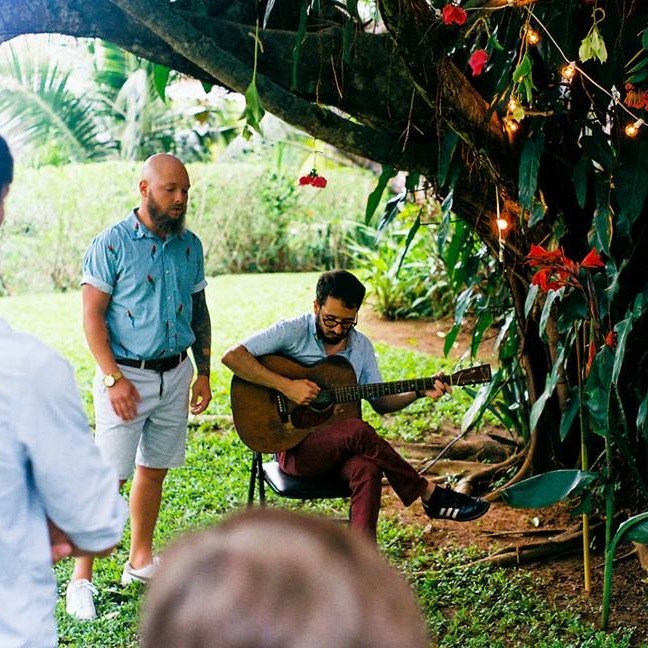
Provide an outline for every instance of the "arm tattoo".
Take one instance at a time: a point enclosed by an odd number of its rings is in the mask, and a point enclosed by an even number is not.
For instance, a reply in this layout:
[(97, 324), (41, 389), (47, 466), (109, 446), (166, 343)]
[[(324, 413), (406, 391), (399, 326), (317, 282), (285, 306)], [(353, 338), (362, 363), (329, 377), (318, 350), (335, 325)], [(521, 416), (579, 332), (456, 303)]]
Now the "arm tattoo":
[(192, 346), (192, 352), (196, 366), (198, 375), (210, 375), (211, 333), (211, 322), (206, 302), (204, 290), (202, 290), (192, 295), (192, 316), (191, 327), (195, 335), (196, 339)]

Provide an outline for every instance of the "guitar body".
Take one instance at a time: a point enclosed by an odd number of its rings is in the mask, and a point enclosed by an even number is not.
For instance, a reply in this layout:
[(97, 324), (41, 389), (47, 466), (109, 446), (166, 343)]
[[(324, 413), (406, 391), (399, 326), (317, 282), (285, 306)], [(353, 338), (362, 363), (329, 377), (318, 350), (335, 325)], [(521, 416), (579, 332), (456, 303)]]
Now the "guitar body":
[[(242, 441), (253, 450), (266, 453), (279, 452), (295, 446), (309, 434), (330, 425), (337, 420), (361, 417), (361, 401), (336, 403), (331, 401), (315, 401), (307, 406), (300, 406), (286, 399), (282, 394), (234, 376), (231, 385), (231, 402), (235, 427)], [(268, 355), (256, 359), (273, 372), (292, 379), (307, 379), (316, 383), (325, 390), (341, 385), (355, 385), (357, 381), (354, 369), (348, 361), (339, 356), (332, 356), (311, 365), (305, 365), (282, 356)]]

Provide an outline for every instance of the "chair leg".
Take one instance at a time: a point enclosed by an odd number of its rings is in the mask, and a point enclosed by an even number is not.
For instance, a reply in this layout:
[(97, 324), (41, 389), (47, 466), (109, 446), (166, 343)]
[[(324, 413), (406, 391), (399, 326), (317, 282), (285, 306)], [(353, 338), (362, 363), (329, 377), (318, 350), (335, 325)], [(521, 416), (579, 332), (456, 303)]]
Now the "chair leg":
[(254, 502), (255, 488), (257, 476), (258, 469), (257, 454), (259, 453), (254, 453), (253, 456), (251, 468), (248, 495), (247, 506), (249, 507), (253, 506)]
[(265, 507), (265, 478), (263, 466), (263, 461), (262, 454), (259, 452), (254, 454), (258, 455), (257, 456), (257, 471), (259, 490), (259, 500), (260, 506)]
[(263, 470), (263, 463), (262, 454), (256, 451), (253, 455), (250, 477), (247, 506), (250, 507), (254, 505), (254, 499), (257, 480), (258, 480), (259, 494), (259, 503), (261, 506), (265, 506), (265, 484)]

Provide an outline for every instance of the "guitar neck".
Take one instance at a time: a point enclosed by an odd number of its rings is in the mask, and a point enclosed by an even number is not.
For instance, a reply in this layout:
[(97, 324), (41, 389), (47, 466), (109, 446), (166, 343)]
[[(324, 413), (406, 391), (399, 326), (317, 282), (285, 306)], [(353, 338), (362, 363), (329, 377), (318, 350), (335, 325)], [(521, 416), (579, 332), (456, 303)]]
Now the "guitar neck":
[[(371, 400), (385, 396), (420, 390), (430, 390), (434, 388), (435, 378), (430, 377), (426, 378), (412, 379), (381, 383), (359, 384), (340, 386), (327, 390), (332, 396), (333, 401), (339, 403), (357, 401), (364, 399)], [(449, 377), (443, 377), (443, 382), (450, 384)]]

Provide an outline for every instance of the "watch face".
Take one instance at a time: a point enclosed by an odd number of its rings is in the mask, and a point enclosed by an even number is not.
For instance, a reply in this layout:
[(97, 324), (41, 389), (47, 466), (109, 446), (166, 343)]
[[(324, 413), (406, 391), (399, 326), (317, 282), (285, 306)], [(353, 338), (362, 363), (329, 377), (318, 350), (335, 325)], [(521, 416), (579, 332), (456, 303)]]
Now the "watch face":
[(106, 387), (111, 387), (115, 384), (116, 380), (114, 376), (111, 374), (109, 374), (105, 376), (104, 375), (103, 382)]

